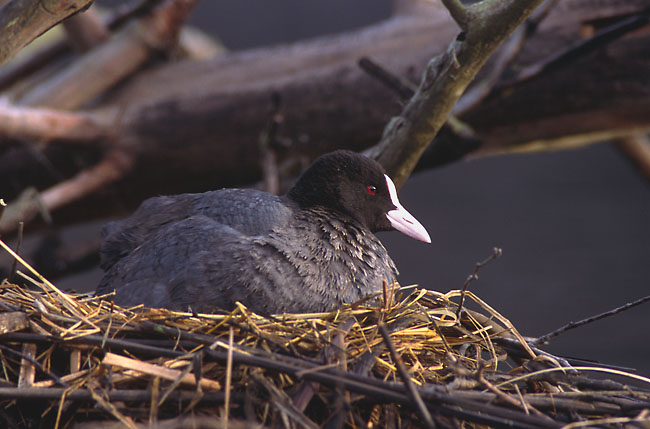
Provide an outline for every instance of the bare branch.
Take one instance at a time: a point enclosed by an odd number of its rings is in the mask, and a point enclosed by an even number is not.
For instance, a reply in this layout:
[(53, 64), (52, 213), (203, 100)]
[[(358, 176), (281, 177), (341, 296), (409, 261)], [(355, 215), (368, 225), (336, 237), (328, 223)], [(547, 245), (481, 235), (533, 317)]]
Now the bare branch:
[[(12, 62), (0, 68), (0, 90), (3, 90), (10, 86), (17, 81), (24, 78), (70, 50), (70, 42), (65, 38), (45, 47), (35, 54)], [(112, 31), (124, 26), (127, 21), (137, 15), (142, 15), (147, 11), (151, 9), (152, 2), (144, 1), (127, 3), (117, 8), (115, 12), (107, 18), (105, 27)]]
[(42, 193), (41, 198), (46, 208), (51, 211), (90, 194), (106, 184), (111, 183), (123, 177), (133, 166), (133, 158), (129, 155), (121, 151), (114, 151), (107, 154), (104, 160), (87, 170), (83, 171), (74, 177), (64, 182), (58, 184)]
[(442, 0), (442, 2), (447, 9), (454, 20), (464, 32), (467, 29), (468, 24), (471, 18), (467, 8), (462, 4), (460, 0)]
[(415, 92), (415, 88), (408, 82), (402, 79), (398, 76), (390, 72), (372, 60), (366, 57), (362, 57), (358, 62), (359, 66), (366, 72), (381, 82), (386, 86), (396, 92), (401, 99), (407, 100), (413, 96)]
[(63, 23), (70, 42), (79, 52), (85, 52), (103, 43), (110, 35), (110, 30), (95, 11), (94, 7), (88, 10), (71, 17)]
[(168, 49), (176, 43), (179, 31), (197, 0), (167, 0), (155, 9), (152, 14), (144, 17), (127, 26), (106, 43), (85, 55), (72, 66), (67, 68), (27, 94), (19, 102), (24, 105), (75, 109), (93, 99), (135, 71), (156, 52)]
[(0, 65), (4, 64), (26, 45), (50, 28), (71, 15), (88, 6), (93, 0), (65, 0), (57, 1), (33, 0), (9, 0), (0, 10), (0, 39), (2, 43), (0, 47)]
[(396, 348), (385, 325), (379, 323), (378, 328), (380, 333), (389, 349), (392, 358), (404, 383), (407, 392), (418, 414), (427, 428), (435, 428), (436, 426), (430, 413), (423, 401), (419, 393), (411, 379), (411, 377)]
[(78, 142), (86, 142), (105, 137), (109, 134), (109, 128), (106, 124), (100, 122), (100, 118), (110, 121), (105, 113), (95, 115), (81, 112), (73, 113), (47, 109), (17, 107), (5, 102), (0, 102), (0, 135), (21, 139), (32, 139), (40, 141), (48, 141), (58, 139), (63, 139)]
[(72, 178), (56, 185), (40, 194), (32, 189), (22, 197), (8, 205), (0, 222), (0, 233), (14, 231), (20, 221), (30, 221), (40, 213), (46, 216), (52, 211), (58, 208), (92, 193), (101, 187), (120, 179), (132, 168), (134, 160), (131, 156), (121, 151), (112, 151), (98, 164), (81, 172)]
[(647, 25), (650, 21), (650, 11), (646, 11), (620, 21), (602, 30), (593, 36), (586, 40), (577, 42), (565, 49), (552, 55), (537, 63), (530, 65), (519, 72), (515, 78), (509, 82), (504, 82), (500, 87), (509, 89), (513, 86), (534, 78), (562, 66), (573, 62), (591, 52), (635, 30)]
[(649, 295), (639, 299), (603, 313), (575, 322), (570, 322), (558, 329), (537, 338), (530, 344), (537, 346), (548, 343), (550, 340), (567, 331), (593, 322), (613, 315), (649, 301), (650, 301), (650, 295)]
[(453, 108), (454, 115), (461, 115), (471, 109), (478, 106), (492, 91), (506, 69), (521, 51), (525, 45), (526, 41), (533, 35), (539, 24), (548, 14), (553, 7), (557, 4), (559, 0), (546, 0), (531, 14), (524, 24), (519, 26), (497, 52), (494, 64), (484, 78), (479, 82), (474, 83), (470, 89), (466, 91)]
[(618, 140), (618, 147), (638, 169), (641, 174), (643, 174), (650, 182), (650, 138), (646, 135), (639, 135), (635, 136), (631, 136)]
[(468, 277), (465, 282), (461, 291), (460, 300), (456, 312), (456, 318), (460, 321), (460, 314), (463, 308), (466, 292), (471, 282), (478, 279), (478, 273), (481, 268), (489, 263), (493, 260), (498, 259), (502, 254), (502, 249), (495, 247), (492, 254), (488, 257), (482, 261), (476, 263), (473, 272)]
[(384, 130), (384, 135), (372, 154), (387, 170), (399, 188), (413, 170), (420, 157), (446, 120), (456, 102), (491, 54), (508, 35), (522, 22), (527, 18), (542, 0), (509, 1), (485, 0), (467, 8), (467, 12), (471, 18), (465, 33), (450, 44), (446, 52), (434, 58), (429, 62), (417, 92), (404, 108), (400, 116), (392, 119)]
[(283, 116), (281, 110), (281, 99), (279, 94), (272, 94), (272, 107), (269, 120), (265, 130), (261, 133), (259, 142), (261, 158), (260, 162), (264, 180), (264, 187), (265, 191), (274, 194), (279, 194), (280, 188), (280, 180), (277, 165), (277, 159), (274, 146), (277, 137), (278, 129), (281, 125), (283, 121)]

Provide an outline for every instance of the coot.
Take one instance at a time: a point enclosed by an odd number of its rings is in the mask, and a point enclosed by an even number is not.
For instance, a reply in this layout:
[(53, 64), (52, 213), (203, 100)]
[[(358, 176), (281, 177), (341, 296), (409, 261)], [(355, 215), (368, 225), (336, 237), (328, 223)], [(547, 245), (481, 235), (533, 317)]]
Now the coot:
[(101, 266), (106, 272), (97, 289), (99, 295), (115, 290), (114, 302), (122, 306), (141, 305), (184, 311), (212, 312), (218, 309), (232, 310), (237, 300), (258, 313), (304, 312), (327, 311), (346, 303), (354, 302), (382, 288), (382, 281), (394, 282), (398, 272), (386, 250), (373, 232), (396, 229), (418, 240), (431, 242), (427, 231), (399, 202), (394, 184), (377, 162), (351, 151), (336, 151), (319, 158), (306, 170), (286, 196), (277, 196), (251, 189), (226, 189), (204, 193), (157, 197), (146, 200), (130, 218), (108, 224), (102, 231)]

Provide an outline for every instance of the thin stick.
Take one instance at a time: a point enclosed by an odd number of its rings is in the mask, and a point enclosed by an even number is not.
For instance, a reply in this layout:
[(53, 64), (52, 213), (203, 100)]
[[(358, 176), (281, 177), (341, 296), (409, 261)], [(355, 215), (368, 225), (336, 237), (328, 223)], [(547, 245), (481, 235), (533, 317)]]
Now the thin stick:
[(639, 172), (645, 176), (648, 181), (650, 181), (650, 138), (646, 135), (639, 135), (620, 138), (617, 142), (617, 147), (635, 166)]
[(540, 23), (549, 13), (559, 0), (546, 0), (543, 4), (538, 7), (529, 17), (524, 24), (519, 26), (496, 53), (494, 64), (488, 71), (485, 77), (473, 84), (463, 95), (456, 104), (452, 111), (454, 115), (461, 116), (476, 107), (490, 95), (502, 77), (504, 72), (512, 63), (531, 37), (536, 31)]
[(415, 90), (412, 85), (386, 69), (377, 63), (366, 57), (359, 58), (358, 64), (361, 69), (397, 93), (402, 100), (408, 100), (415, 94)]
[(278, 130), (280, 126), (284, 121), (284, 117), (281, 111), (281, 98), (279, 94), (275, 93), (271, 97), (271, 101), (272, 107), (269, 121), (260, 136), (259, 142), (261, 157), (261, 166), (263, 174), (263, 179), (265, 190), (270, 193), (277, 194), (280, 192), (280, 182), (279, 175), (274, 147), (276, 143)]
[[(8, 253), (16, 259), (34, 275), (45, 285), (52, 291), (54, 292), (62, 298), (66, 307), (76, 316), (94, 328), (99, 329), (76, 309), (74, 301), (66, 294), (60, 290), (37, 271), (0, 239), (0, 246), (5, 249)], [(49, 292), (46, 288), (42, 288), (47, 292)], [(37, 284), (42, 287), (40, 283)]]
[(68, 388), (69, 386), (68, 384), (56, 375), (49, 371), (39, 362), (33, 357), (27, 354), (19, 352), (9, 347), (0, 344), (0, 349), (20, 357), (23, 360), (27, 361), (57, 383), (63, 387)]
[(478, 279), (478, 273), (481, 268), (493, 260), (499, 258), (502, 254), (502, 249), (495, 247), (491, 256), (480, 262), (476, 263), (473, 273), (469, 276), (465, 282), (461, 291), (461, 295), (460, 302), (457, 309), (456, 313), (456, 317), (460, 322), (460, 315), (464, 303), (466, 291), (472, 281)]
[(620, 21), (602, 30), (589, 39), (577, 42), (565, 49), (550, 56), (539, 62), (526, 67), (519, 73), (513, 81), (505, 82), (498, 87), (501, 88), (509, 88), (527, 81), (564, 65), (571, 63), (593, 51), (633, 31), (646, 25), (650, 18), (650, 12), (643, 12)]
[(5, 209), (7, 206), (6, 202), (2, 199), (0, 197), (0, 220), (1, 220), (4, 213)]
[[(23, 240), (24, 226), (24, 222), (20, 221), (18, 225), (18, 235), (16, 247), (16, 254), (20, 254), (21, 249)], [(14, 283), (16, 274), (18, 260), (14, 258), (12, 264), (10, 273), (8, 279), (10, 283)]]
[(225, 429), (228, 429), (229, 414), (230, 398), (232, 378), (233, 349), (234, 335), (234, 331), (231, 325), (229, 328), (229, 339), (227, 355), (226, 370), (225, 398), (223, 420), (223, 425)]
[(462, 4), (460, 0), (442, 0), (443, 5), (447, 8), (451, 16), (461, 29), (465, 31), (471, 19), (471, 17), (466, 7)]
[(485, 386), (499, 398), (505, 402), (522, 409), (526, 414), (530, 414), (530, 410), (540, 417), (549, 419), (549, 422), (552, 422), (552, 419), (527, 403), (521, 395), (519, 401), (502, 391), (484, 377), (483, 372), (485, 367), (481, 364), (476, 373), (476, 377), (477, 381)]
[(416, 409), (420, 417), (428, 428), (435, 428), (435, 424), (432, 417), (424, 403), (419, 393), (415, 387), (406, 368), (393, 343), (390, 337), (390, 335), (384, 324), (379, 324), (378, 328), (387, 346), (396, 365), (398, 371), (405, 384), (407, 392), (411, 399), (416, 404)]
[(650, 295), (649, 295), (634, 301), (623, 305), (608, 311), (574, 322), (572, 321), (556, 330), (541, 336), (530, 343), (537, 346), (544, 344), (547, 344), (550, 340), (567, 331), (619, 313), (646, 302), (650, 300)]
[[(9, 398), (13, 400), (18, 399), (60, 399), (63, 394), (66, 394), (66, 398), (72, 400), (87, 400), (93, 398), (88, 390), (83, 388), (71, 391), (67, 388), (48, 388), (32, 387), (26, 388), (4, 387), (0, 387), (0, 398), (5, 399)], [(112, 390), (107, 392), (109, 401), (139, 402), (152, 400), (154, 393), (151, 389), (141, 390), (123, 389), (125, 390)], [(176, 391), (169, 395), (170, 401), (176, 402), (178, 401), (187, 402), (193, 400), (196, 395), (194, 391)], [(220, 392), (206, 392), (201, 399), (202, 402), (211, 403), (224, 403), (224, 393)], [(235, 394), (231, 398), (234, 402), (243, 403), (244, 399), (243, 395)]]

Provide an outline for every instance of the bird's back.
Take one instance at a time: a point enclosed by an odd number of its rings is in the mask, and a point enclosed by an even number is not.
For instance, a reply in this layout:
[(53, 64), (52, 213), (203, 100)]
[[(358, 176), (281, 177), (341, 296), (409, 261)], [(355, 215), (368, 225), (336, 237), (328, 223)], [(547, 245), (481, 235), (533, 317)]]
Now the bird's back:
[(246, 235), (257, 235), (267, 233), (272, 226), (285, 224), (291, 216), (291, 206), (281, 197), (254, 190), (225, 189), (203, 193), (185, 194), (155, 197), (144, 201), (136, 211), (128, 218), (108, 223), (101, 231), (102, 242), (100, 267), (106, 271), (122, 258), (126, 256), (152, 236), (154, 232), (168, 225), (194, 216), (201, 215), (211, 219), (217, 224), (226, 225)]
[(293, 207), (281, 198), (251, 191), (226, 190), (202, 194), (187, 194), (174, 197), (159, 197), (146, 201), (129, 219), (108, 225), (102, 251), (106, 273), (97, 290), (99, 294), (116, 290), (115, 303), (127, 306), (141, 303), (147, 306), (204, 312), (232, 308), (238, 300), (254, 311), (268, 313), (325, 311), (360, 299), (381, 289), (383, 280), (394, 281), (397, 274), (394, 264), (385, 249), (373, 234), (343, 215), (335, 215), (325, 210), (301, 210)]

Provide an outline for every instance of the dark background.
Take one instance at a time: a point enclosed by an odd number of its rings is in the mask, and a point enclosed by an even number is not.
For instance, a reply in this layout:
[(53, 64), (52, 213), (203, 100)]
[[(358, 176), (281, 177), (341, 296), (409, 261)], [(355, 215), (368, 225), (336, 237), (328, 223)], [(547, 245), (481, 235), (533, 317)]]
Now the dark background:
[[(380, 237), (395, 260), (402, 274), (400, 280), (405, 285), (414, 283), (443, 292), (461, 287), (476, 263), (490, 255), (495, 245), (503, 249), (503, 256), (483, 269), (469, 288), (510, 320), (524, 335), (538, 336), (567, 323), (599, 313), (650, 294), (650, 187), (611, 144), (601, 144), (565, 152), (502, 156), (462, 162), (414, 175), (400, 192), (402, 202), (429, 230), (433, 242), (429, 246), (397, 233), (382, 233)], [(321, 2), (313, 0), (203, 1), (194, 14), (192, 23), (219, 37), (229, 49), (241, 49), (289, 42), (303, 38), (345, 31), (387, 18), (391, 12), (389, 1), (367, 0)], [(593, 359), (612, 364), (637, 368), (641, 374), (650, 375), (650, 302), (618, 315), (566, 333), (552, 342), (546, 349), (560, 355)], [(61, 287), (93, 289), (102, 273), (95, 271), (56, 282)], [(72, 229), (72, 235), (97, 234), (101, 223), (95, 223), (92, 230)]]

